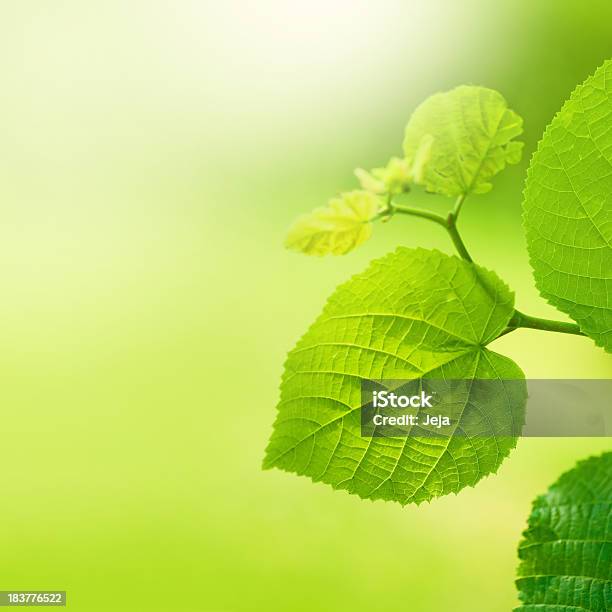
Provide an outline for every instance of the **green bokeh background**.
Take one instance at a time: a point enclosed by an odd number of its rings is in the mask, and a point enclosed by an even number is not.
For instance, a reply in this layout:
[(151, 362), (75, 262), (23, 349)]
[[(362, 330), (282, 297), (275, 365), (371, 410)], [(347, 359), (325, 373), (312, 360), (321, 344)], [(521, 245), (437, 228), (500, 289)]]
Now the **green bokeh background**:
[[(403, 128), (413, 108), (431, 93), (467, 82), (497, 88), (525, 119), (526, 160), (497, 177), (493, 193), (468, 200), (462, 214), (462, 232), (475, 258), (493, 268), (516, 290), (518, 307), (534, 315), (560, 317), (538, 297), (532, 282), (520, 221), (521, 190), (527, 162), (544, 128), (575, 86), (612, 54), (610, 2), (529, 1), (313, 2), (101, 1), (25, 1), (1, 3), (0, 207), (2, 440), (0, 444), (0, 589), (67, 589), (70, 609), (81, 611), (385, 610), (506, 612), (515, 604), (516, 547), (533, 499), (576, 460), (610, 447), (610, 439), (524, 439), (499, 472), (473, 489), (416, 508), (368, 502), (280, 471), (261, 472), (260, 463), (274, 416), (284, 356), (320, 310), (328, 293), (341, 281), (397, 245), (451, 248), (439, 227), (404, 217), (376, 228), (374, 239), (348, 257), (309, 259), (282, 250), (283, 231), (298, 214), (355, 185), (352, 168), (378, 166), (400, 151)], [(496, 348), (519, 363), (529, 377), (610, 377), (611, 359), (586, 339), (524, 330), (497, 340)], [(414, 202), (444, 208), (445, 202), (417, 195)]]

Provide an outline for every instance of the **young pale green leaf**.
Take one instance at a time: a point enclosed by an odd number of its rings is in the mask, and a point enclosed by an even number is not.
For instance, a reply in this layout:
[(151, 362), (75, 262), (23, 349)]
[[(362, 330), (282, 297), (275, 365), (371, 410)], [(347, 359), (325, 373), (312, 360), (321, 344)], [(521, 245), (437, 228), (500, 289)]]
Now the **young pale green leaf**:
[(577, 88), (548, 127), (532, 159), (527, 178), (523, 206), (528, 249), (536, 283), (543, 297), (577, 322), (581, 330), (607, 351), (612, 352), (612, 205), (612, 60), (609, 60)]
[[(495, 274), (463, 260), (434, 251), (402, 248), (372, 263), (366, 271), (339, 287), (329, 300), (321, 315), (287, 357), (276, 421), (263, 465), (301, 474), (365, 498), (392, 500), (402, 504), (418, 503), (474, 485), (485, 475), (495, 472), (515, 444), (516, 438), (497, 436), (485, 423), (485, 436), (442, 436), (435, 438), (362, 438), (360, 429), (361, 379), (396, 379), (413, 380), (426, 377), (441, 379), (524, 379), (521, 370), (512, 361), (485, 348), (505, 328), (513, 312), (513, 294)], [(525, 399), (524, 385), (518, 393), (505, 392), (501, 400), (513, 418), (523, 419)], [(470, 393), (456, 428), (460, 428), (478, 412), (483, 400)]]
[(362, 189), (375, 194), (383, 194), (387, 191), (384, 181), (374, 175), (374, 170), (370, 172), (362, 168), (356, 168), (354, 173), (358, 180)]
[(460, 86), (450, 91), (433, 95), (424, 102), (415, 110), (406, 127), (404, 143), (405, 158), (411, 167), (415, 182), (422, 185), (429, 191), (452, 197), (472, 193), (487, 193), (492, 187), (490, 180), (508, 164), (514, 164), (520, 161), (523, 143), (512, 139), (522, 133), (522, 118), (508, 107), (505, 100), (497, 91), (477, 86)]
[(410, 166), (405, 160), (394, 157), (389, 160), (387, 166), (379, 168), (375, 168), (369, 172), (363, 169), (359, 168), (355, 170), (355, 174), (359, 180), (362, 188), (367, 191), (380, 194), (385, 193), (396, 195), (409, 191), (412, 180), (412, 175)]
[(579, 463), (575, 468), (565, 474), (549, 489), (548, 493), (535, 500), (524, 536), (518, 551), (521, 560), (516, 583), (522, 605), (514, 610), (521, 612), (608, 612), (612, 603), (612, 452)]
[(306, 254), (320, 256), (329, 254), (341, 255), (346, 253), (363, 243), (371, 236), (372, 228), (370, 221), (380, 210), (381, 206), (379, 198), (372, 193), (365, 191), (351, 191), (329, 201), (328, 206), (316, 209), (310, 213), (298, 218), (289, 231), (285, 241), (285, 246), (289, 249), (302, 252)]

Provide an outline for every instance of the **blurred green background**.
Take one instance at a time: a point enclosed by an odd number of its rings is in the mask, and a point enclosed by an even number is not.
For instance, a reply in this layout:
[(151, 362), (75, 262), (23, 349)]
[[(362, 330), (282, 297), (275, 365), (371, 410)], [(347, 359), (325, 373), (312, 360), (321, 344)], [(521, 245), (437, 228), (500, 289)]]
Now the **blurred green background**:
[[(518, 307), (529, 314), (562, 318), (539, 298), (532, 284), (520, 221), (521, 190), (527, 162), (544, 128), (575, 86), (612, 54), (612, 3), (603, 2), (533, 1), (308, 2), (102, 1), (1, 2), (0, 208), (2, 440), (0, 444), (0, 589), (67, 589), (70, 610), (169, 611), (318, 610), (507, 611), (515, 604), (516, 547), (533, 499), (578, 459), (611, 446), (607, 439), (524, 439), (497, 475), (460, 494), (418, 507), (368, 502), (280, 471), (262, 472), (259, 468), (274, 417), (284, 356), (319, 311), (336, 284), (397, 245), (429, 245), (450, 252), (449, 241), (438, 227), (402, 217), (376, 228), (373, 240), (348, 257), (311, 259), (282, 250), (283, 232), (296, 215), (355, 185), (352, 168), (377, 166), (401, 151), (402, 130), (413, 108), (431, 93), (467, 82), (497, 88), (525, 119), (525, 162), (498, 175), (493, 193), (469, 199), (462, 214), (462, 233), (475, 259), (493, 268), (516, 290)], [(515, 360), (530, 377), (610, 377), (611, 359), (587, 339), (524, 330), (497, 340), (497, 349)], [(415, 202), (444, 208), (446, 202), (418, 195)]]

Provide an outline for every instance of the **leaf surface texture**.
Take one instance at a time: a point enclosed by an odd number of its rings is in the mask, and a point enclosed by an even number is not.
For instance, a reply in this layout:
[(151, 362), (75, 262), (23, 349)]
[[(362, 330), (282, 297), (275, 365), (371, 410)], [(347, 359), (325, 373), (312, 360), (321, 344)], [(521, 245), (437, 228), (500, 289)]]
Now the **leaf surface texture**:
[[(365, 498), (392, 500), (404, 504), (429, 500), (473, 485), (485, 475), (495, 472), (515, 444), (516, 438), (496, 436), (494, 431), (479, 437), (459, 436), (384, 438), (367, 438), (360, 435), (361, 380), (434, 378), (439, 379), (523, 379), (522, 371), (512, 361), (484, 347), (505, 328), (513, 312), (513, 294), (495, 274), (477, 266), (436, 251), (402, 248), (372, 263), (368, 269), (339, 287), (329, 300), (323, 312), (287, 357), (276, 421), (263, 465), (301, 474)], [(502, 400), (508, 403), (508, 413), (523, 415), (525, 396), (508, 393)], [(470, 394), (461, 419), (479, 418), (482, 399)]]
[(542, 295), (553, 305), (576, 321), (583, 332), (608, 351), (612, 352), (612, 61), (608, 61), (576, 89), (548, 127), (531, 162), (525, 189), (524, 206), (524, 222), (530, 259), (537, 285)]
[(561, 476), (546, 494), (536, 499), (518, 552), (521, 560), (518, 572), (517, 586), (522, 604), (516, 612), (604, 612), (612, 609), (612, 452), (579, 463), (575, 468)]
[(523, 132), (521, 116), (509, 109), (503, 96), (494, 90), (473, 86), (460, 86), (450, 91), (433, 95), (417, 108), (406, 126), (404, 144), (405, 158), (412, 167), (414, 182), (422, 185), (429, 191), (452, 197), (472, 193), (485, 193), (493, 187), (490, 180), (508, 164), (517, 164), (521, 157), (523, 143), (514, 139)]
[(285, 245), (288, 249), (302, 252), (306, 254), (320, 256), (329, 254), (338, 255), (344, 254), (355, 248), (364, 242), (371, 236), (372, 228), (370, 221), (380, 209), (380, 202), (378, 197), (372, 193), (365, 191), (351, 191), (343, 194), (339, 197), (332, 199), (327, 207), (318, 208), (308, 214), (300, 216), (290, 229), (286, 238)]

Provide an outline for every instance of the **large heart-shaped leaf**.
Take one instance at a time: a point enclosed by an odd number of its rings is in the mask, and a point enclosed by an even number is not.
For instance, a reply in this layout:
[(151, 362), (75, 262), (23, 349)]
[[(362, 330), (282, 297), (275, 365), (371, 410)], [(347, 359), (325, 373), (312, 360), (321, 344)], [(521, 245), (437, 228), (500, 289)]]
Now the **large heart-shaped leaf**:
[[(361, 381), (375, 379), (523, 379), (522, 371), (512, 361), (484, 347), (505, 328), (513, 312), (513, 294), (495, 274), (463, 260), (434, 251), (402, 248), (372, 263), (368, 269), (338, 288), (328, 301), (323, 313), (287, 357), (278, 412), (263, 467), (276, 467), (312, 478), (366, 498), (393, 500), (405, 504), (427, 500), (472, 486), (485, 475), (495, 472), (517, 439), (497, 436), (495, 430), (478, 436), (440, 436), (436, 438), (364, 438), (360, 429)], [(526, 395), (523, 386), (520, 394), (507, 393), (508, 410), (522, 419)], [(468, 396), (463, 417), (470, 420), (470, 412), (478, 409), (478, 398)]]
[(612, 601), (612, 452), (582, 462), (565, 474), (549, 489), (548, 493), (535, 500), (524, 538), (519, 547), (520, 564), (516, 583), (523, 605), (515, 610), (522, 612), (603, 612), (611, 609)]
[(420, 105), (412, 115), (406, 127), (404, 145), (406, 159), (412, 168), (413, 180), (430, 191), (448, 196), (456, 196), (471, 193), (485, 193), (492, 188), (490, 180), (508, 164), (517, 164), (521, 157), (523, 143), (512, 139), (522, 133), (522, 118), (508, 107), (503, 96), (494, 90), (473, 86), (460, 86), (450, 91), (433, 95)]
[(536, 282), (541, 294), (552, 304), (575, 320), (583, 331), (608, 351), (612, 351), (612, 62), (608, 61), (576, 89), (547, 129), (532, 160), (527, 179), (524, 200), (524, 219), (528, 248)]

